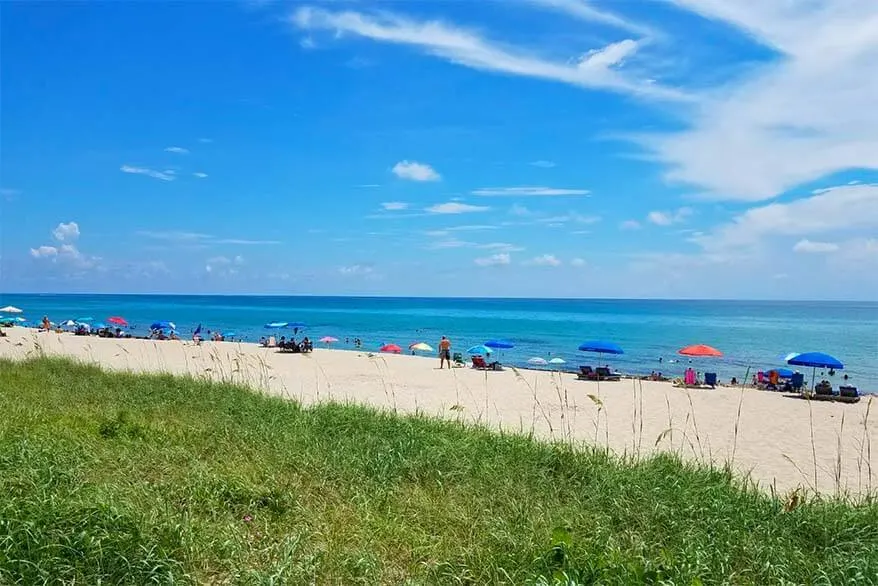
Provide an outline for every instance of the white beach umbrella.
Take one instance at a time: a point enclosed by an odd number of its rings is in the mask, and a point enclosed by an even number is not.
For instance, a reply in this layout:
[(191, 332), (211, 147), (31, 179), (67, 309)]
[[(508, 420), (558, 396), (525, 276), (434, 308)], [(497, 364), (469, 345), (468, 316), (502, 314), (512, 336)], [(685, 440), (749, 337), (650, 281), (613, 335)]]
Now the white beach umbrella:
[(545, 359), (538, 357), (531, 357), (527, 362), (532, 365), (547, 365), (548, 363)]
[(5, 306), (7, 307), (0, 308), (0, 313), (12, 313), (16, 314), (19, 313), (23, 313), (23, 310), (19, 308), (12, 306)]
[(555, 357), (550, 360), (549, 361), (550, 364), (554, 364), (558, 365), (562, 364), (566, 364), (566, 361), (559, 357)]

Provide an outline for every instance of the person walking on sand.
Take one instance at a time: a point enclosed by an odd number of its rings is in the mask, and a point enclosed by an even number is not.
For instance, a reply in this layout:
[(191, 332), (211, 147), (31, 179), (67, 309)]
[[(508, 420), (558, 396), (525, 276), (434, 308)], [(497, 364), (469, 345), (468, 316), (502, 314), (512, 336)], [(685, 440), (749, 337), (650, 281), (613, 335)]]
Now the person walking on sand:
[(451, 342), (446, 336), (442, 336), (439, 345), (440, 369), (443, 369), (445, 362), (447, 362), (450, 370), (452, 368), (451, 359)]

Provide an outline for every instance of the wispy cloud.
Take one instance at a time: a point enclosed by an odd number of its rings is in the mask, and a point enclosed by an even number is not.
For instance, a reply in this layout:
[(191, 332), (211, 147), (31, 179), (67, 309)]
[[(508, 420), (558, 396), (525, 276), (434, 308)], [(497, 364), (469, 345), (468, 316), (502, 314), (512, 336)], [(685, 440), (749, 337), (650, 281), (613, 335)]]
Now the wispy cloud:
[(454, 238), (450, 238), (448, 239), (442, 240), (434, 242), (428, 245), (428, 248), (433, 249), (449, 249), (467, 247), (474, 245), (470, 242), (464, 241)]
[(203, 172), (196, 172), (192, 174), (194, 175), (193, 176), (197, 178), (207, 178), (208, 176), (208, 174)]
[(191, 152), (187, 149), (182, 147), (174, 146), (164, 148), (165, 152), (173, 153), (178, 154), (188, 154)]
[(522, 0), (531, 4), (558, 11), (582, 20), (607, 25), (644, 36), (650, 36), (654, 33), (650, 28), (627, 20), (615, 14), (598, 9), (585, 0)]
[(384, 210), (389, 211), (399, 211), (408, 209), (409, 205), (408, 203), (400, 202), (385, 202), (381, 204), (381, 205)]
[(125, 173), (143, 175), (165, 181), (172, 181), (177, 178), (175, 172), (171, 170), (159, 171), (147, 168), (134, 166), (125, 164), (127, 165), (121, 165), (120, 170)]
[(526, 249), (520, 246), (514, 245), (510, 243), (500, 242), (492, 242), (494, 243), (481, 244), (476, 247), (487, 250), (493, 250), (499, 252), (503, 252), (508, 253), (524, 251)]
[(660, 226), (669, 226), (673, 224), (683, 222), (692, 215), (693, 211), (690, 207), (682, 207), (675, 211), (651, 211), (647, 216), (647, 220), (651, 223)]
[(354, 11), (330, 11), (314, 7), (301, 7), (292, 14), (291, 22), (302, 30), (332, 30), (338, 37), (345, 33), (381, 42), (410, 46), (459, 65), (481, 70), (550, 80), (586, 88), (597, 88), (674, 100), (686, 99), (681, 92), (661, 86), (650, 81), (635, 81), (622, 74), (618, 69), (624, 61), (634, 55), (638, 48), (637, 41), (628, 39), (591, 51), (570, 61), (551, 61), (540, 57), (527, 50), (489, 41), (475, 32), (439, 21), (418, 21), (387, 12), (373, 15)]
[(514, 187), (485, 187), (473, 190), (471, 193), (478, 196), (493, 197), (506, 197), (573, 196), (582, 196), (590, 194), (589, 190), (583, 189), (558, 188), (534, 186), (518, 186)]
[(428, 213), (435, 214), (457, 214), (479, 212), (484, 212), (489, 210), (489, 207), (472, 205), (458, 202), (446, 202), (448, 203), (436, 204), (425, 209)]
[(636, 230), (641, 228), (641, 224), (637, 220), (633, 220), (629, 219), (624, 221), (620, 223), (620, 229), (625, 230)]
[(374, 267), (370, 265), (357, 264), (339, 267), (338, 272), (344, 276), (369, 276), (375, 273)]
[(806, 239), (802, 239), (793, 246), (793, 252), (810, 253), (829, 253), (839, 251), (839, 245), (831, 242), (825, 242), (813, 241)]
[(706, 89), (697, 109), (692, 112), (685, 131), (639, 139), (667, 168), (667, 180), (699, 187), (708, 198), (753, 201), (769, 199), (799, 185), (847, 169), (878, 169), (878, 119), (875, 115), (875, 105), (878, 101), (878, 76), (874, 76), (874, 64), (878, 62), (878, 4), (872, 0), (849, 0), (841, 2), (795, 2), (775, 1), (725, 2), (714, 0), (666, 0), (678, 6), (739, 29), (759, 43), (779, 53), (771, 63), (759, 63), (719, 85)]
[(530, 165), (535, 167), (542, 168), (552, 168), (556, 167), (556, 163), (551, 161), (543, 160), (538, 160), (530, 163)]
[(474, 264), (484, 267), (497, 266), (506, 266), (511, 264), (511, 256), (507, 253), (500, 253), (485, 257), (474, 259)]
[(183, 231), (161, 231), (141, 230), (136, 232), (140, 236), (158, 240), (183, 244), (187, 243), (208, 245), (213, 244), (246, 245), (274, 245), (282, 243), (276, 240), (266, 240), (235, 238), (225, 238), (203, 233)]
[(414, 181), (424, 182), (433, 181), (439, 181), (441, 177), (430, 165), (413, 161), (404, 160), (395, 164), (391, 171), (399, 178)]
[(584, 259), (580, 258), (574, 258), (570, 261), (570, 265), (574, 267), (583, 267), (587, 265), (586, 261)]
[(212, 143), (213, 141), (212, 139), (208, 138), (199, 138), (198, 141), (199, 143), (208, 144)]

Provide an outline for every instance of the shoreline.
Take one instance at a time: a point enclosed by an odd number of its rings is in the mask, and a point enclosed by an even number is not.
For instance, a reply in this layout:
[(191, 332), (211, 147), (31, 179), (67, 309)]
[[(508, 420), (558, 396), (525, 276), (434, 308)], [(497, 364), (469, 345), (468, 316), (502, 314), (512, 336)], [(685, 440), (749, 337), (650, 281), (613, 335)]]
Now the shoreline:
[(534, 435), (540, 439), (606, 447), (621, 455), (648, 455), (656, 451), (672, 451), (689, 460), (721, 466), (729, 462), (739, 476), (747, 477), (764, 490), (790, 491), (800, 487), (826, 493), (863, 494), (878, 489), (878, 458), (868, 461), (871, 445), (878, 446), (878, 412), (867, 416), (872, 398), (867, 395), (857, 404), (806, 401), (781, 393), (722, 386), (709, 390), (675, 388), (670, 382), (630, 379), (618, 381), (580, 381), (567, 372), (517, 368), (496, 372), (477, 371), (467, 367), (439, 370), (436, 358), (320, 348), (312, 354), (290, 354), (244, 342), (202, 343), (85, 337), (11, 327), (0, 341), (0, 358), (20, 360), (41, 354), (70, 357), (108, 369), (136, 372), (164, 372), (243, 384), (258, 391), (310, 404), (328, 401), (352, 402), (401, 413), (418, 413), (490, 427), (501, 431)]

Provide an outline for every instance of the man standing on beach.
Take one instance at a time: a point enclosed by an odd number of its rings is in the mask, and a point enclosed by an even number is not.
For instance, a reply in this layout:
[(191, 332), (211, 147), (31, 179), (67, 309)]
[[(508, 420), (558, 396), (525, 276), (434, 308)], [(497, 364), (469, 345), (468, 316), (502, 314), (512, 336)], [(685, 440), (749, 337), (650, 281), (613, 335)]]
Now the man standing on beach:
[(452, 368), (451, 361), (451, 342), (446, 336), (442, 336), (439, 345), (440, 369), (443, 369), (446, 361), (447, 361), (449, 368)]

